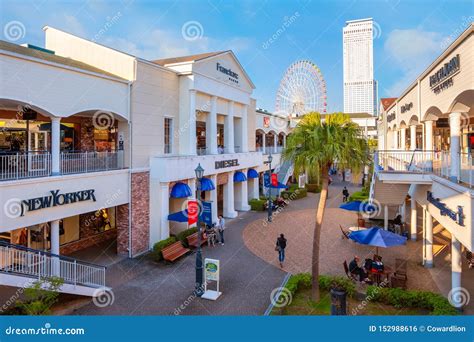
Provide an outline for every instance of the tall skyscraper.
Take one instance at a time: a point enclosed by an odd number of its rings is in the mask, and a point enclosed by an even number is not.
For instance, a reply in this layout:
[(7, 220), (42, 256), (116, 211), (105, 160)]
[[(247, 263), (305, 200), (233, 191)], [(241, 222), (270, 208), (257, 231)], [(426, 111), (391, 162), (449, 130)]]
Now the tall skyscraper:
[(344, 113), (352, 113), (366, 112), (373, 115), (377, 115), (377, 85), (374, 79), (373, 64), (373, 22), (372, 18), (347, 21), (346, 25), (343, 29), (343, 57), (344, 81)]

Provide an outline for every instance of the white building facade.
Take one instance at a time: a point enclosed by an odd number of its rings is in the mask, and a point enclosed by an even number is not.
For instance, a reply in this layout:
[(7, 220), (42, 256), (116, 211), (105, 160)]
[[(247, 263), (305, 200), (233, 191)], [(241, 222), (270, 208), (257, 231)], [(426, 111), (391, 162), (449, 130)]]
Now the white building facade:
[(344, 113), (368, 113), (372, 115), (377, 115), (377, 84), (374, 78), (374, 74), (373, 67), (374, 63), (373, 56), (373, 22), (372, 18), (347, 21), (346, 25), (343, 29), (343, 78), (344, 100)]

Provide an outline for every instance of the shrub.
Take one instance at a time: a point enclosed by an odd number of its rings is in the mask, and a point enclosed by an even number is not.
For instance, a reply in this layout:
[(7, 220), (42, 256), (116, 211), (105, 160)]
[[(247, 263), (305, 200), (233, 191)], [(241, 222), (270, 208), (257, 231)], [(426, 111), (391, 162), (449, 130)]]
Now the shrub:
[[(319, 275), (319, 286), (321, 290), (325, 290), (329, 291), (330, 289), (335, 287), (344, 289), (347, 293), (351, 298), (355, 293), (355, 286), (350, 280), (339, 276), (335, 276)], [(301, 274), (292, 275), (285, 286), (290, 292), (294, 295), (298, 289), (306, 289), (311, 287), (312, 279), (311, 274), (307, 273), (299, 273)]]
[(27, 287), (24, 290), (25, 299), (17, 302), (17, 308), (23, 313), (27, 315), (44, 315), (49, 314), (51, 308), (58, 300), (60, 287), (62, 286), (64, 282), (62, 278), (56, 277), (52, 277), (48, 279), (37, 280)]
[(307, 183), (305, 186), (307, 191), (313, 193), (320, 193), (321, 191), (321, 186), (319, 184), (313, 183), (315, 184)]
[(178, 242), (177, 241), (176, 237), (172, 236), (164, 240), (158, 242), (154, 244), (152, 253), (151, 254), (152, 258), (156, 261), (159, 261), (163, 259), (162, 252), (161, 254), (162, 249), (176, 242)]
[(188, 247), (188, 243), (186, 238), (191, 235), (197, 232), (197, 228), (195, 226), (194, 228), (190, 228), (185, 230), (181, 232), (176, 235), (176, 239), (180, 241), (186, 247)]
[(303, 198), (307, 196), (307, 190), (303, 188), (304, 189), (297, 189), (293, 191), (291, 190), (286, 190), (281, 192), (281, 195), (283, 199), (289, 200), (293, 200)]
[(299, 188), (298, 184), (290, 184), (288, 188), (289, 191), (294, 191), (298, 189)]
[(360, 201), (364, 201), (369, 199), (369, 193), (363, 190), (361, 191), (359, 191), (355, 192), (349, 196), (349, 201), (356, 201), (356, 200)]
[(267, 200), (257, 199), (251, 199), (249, 202), (249, 204), (251, 208), (251, 210), (258, 211), (264, 211), (264, 206)]

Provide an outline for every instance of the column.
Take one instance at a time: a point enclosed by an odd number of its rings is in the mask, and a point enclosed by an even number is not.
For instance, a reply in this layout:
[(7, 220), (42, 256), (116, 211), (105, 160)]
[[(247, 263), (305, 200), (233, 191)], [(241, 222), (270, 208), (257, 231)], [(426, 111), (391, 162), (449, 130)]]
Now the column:
[(237, 217), (237, 213), (234, 208), (234, 182), (233, 180), (234, 172), (232, 171), (228, 173), (228, 182), (224, 186), (223, 193), (224, 191), (223, 211), (224, 211), (223, 215), (228, 218), (233, 218)]
[(404, 199), (404, 201), (400, 208), (400, 214), (402, 217), (402, 221), (405, 225), (406, 221), (406, 202)]
[(452, 113), (449, 115), (450, 131), (450, 153), (451, 157), (450, 174), (450, 180), (454, 182), (458, 182), (460, 175), (460, 144), (461, 122), (461, 113)]
[(61, 118), (53, 117), (51, 120), (51, 152), (52, 170), (52, 175), (56, 175), (60, 174), (60, 122)]
[(400, 148), (403, 150), (405, 150), (406, 146), (406, 128), (401, 128), (400, 131)]
[(212, 95), (211, 100), (211, 108), (209, 114), (207, 115), (206, 126), (206, 140), (207, 154), (218, 154), (217, 143), (217, 97)]
[(254, 178), (252, 179), (248, 179), (248, 200), (254, 199), (258, 199), (259, 197), (259, 180), (258, 178)]
[(384, 208), (384, 230), (388, 230), (388, 205), (385, 205)]
[(226, 153), (233, 153), (235, 152), (234, 148), (235, 146), (234, 135), (234, 103), (235, 102), (232, 101), (228, 102), (228, 112), (227, 116), (225, 116), (224, 128), (224, 132), (225, 148)]
[(277, 153), (278, 143), (278, 137), (275, 133), (274, 135), (274, 147), (273, 145), (274, 150), (273, 148), (274, 153)]
[(243, 108), (242, 116), (241, 121), (242, 128), (241, 129), (241, 140), (242, 140), (240, 145), (241, 147), (241, 152), (248, 152), (248, 105), (244, 105)]
[(286, 140), (287, 136), (285, 135), (283, 135), (283, 148), (286, 148)]
[(192, 197), (195, 197), (196, 191), (196, 179), (194, 178), (190, 179), (188, 179), (188, 185), (190, 188), (192, 195)]
[(169, 211), (169, 183), (160, 183), (160, 199), (161, 217), (160, 215), (161, 225), (160, 233), (159, 237), (156, 237), (157, 240), (151, 242), (154, 243), (169, 238), (169, 223), (168, 219)]
[(426, 230), (425, 235), (425, 250), (426, 254), (425, 267), (429, 268), (433, 267), (433, 219), (431, 215), (428, 210), (424, 208), (425, 222), (425, 226)]
[(215, 187), (215, 189), (211, 191), (210, 192), (210, 199), (212, 202), (212, 221), (217, 224), (218, 220), (218, 198), (217, 194), (218, 190), (217, 183), (217, 175), (211, 175), (209, 178), (211, 179)]
[(411, 125), (410, 128), (410, 150), (415, 150), (417, 146), (416, 145), (416, 125)]
[(189, 90), (189, 114), (188, 137), (188, 143), (189, 145), (187, 150), (190, 155), (196, 155), (197, 148), (196, 135), (196, 90)]
[[(51, 227), (50, 235), (51, 253), (57, 255), (61, 254), (60, 253), (60, 247), (59, 249), (60, 244), (59, 239), (59, 220), (55, 220), (50, 222), (50, 229)], [(59, 276), (60, 276), (60, 262), (58, 258), (53, 258), (51, 267), (52, 267), (52, 275)]]
[(395, 130), (393, 132), (393, 149), (396, 150), (398, 149), (398, 132), (399, 131)]
[(265, 133), (262, 133), (262, 150), (263, 154), (266, 154), (266, 137)]
[(411, 200), (411, 204), (410, 221), (410, 232), (412, 242), (417, 240), (417, 213), (416, 202), (412, 196)]
[(427, 121), (424, 123), (425, 127), (425, 150), (426, 150), (430, 151), (434, 149), (433, 142), (433, 121)]
[(457, 290), (452, 291), (454, 297), (452, 301), (455, 307), (460, 310), (462, 309), (461, 303), (457, 300), (456, 295), (460, 295), (462, 268), (462, 263), (461, 244), (459, 240), (452, 234), (451, 240), (452, 238), (452, 248), (451, 253), (452, 259), (451, 264), (452, 262), (452, 290), (455, 289)]
[[(242, 181), (244, 182), (238, 182), (235, 186), (235, 209), (239, 211), (246, 211), (250, 210), (250, 206), (248, 204), (248, 186), (247, 181)], [(245, 169), (240, 171), (244, 173), (245, 175), (247, 173), (247, 169)]]

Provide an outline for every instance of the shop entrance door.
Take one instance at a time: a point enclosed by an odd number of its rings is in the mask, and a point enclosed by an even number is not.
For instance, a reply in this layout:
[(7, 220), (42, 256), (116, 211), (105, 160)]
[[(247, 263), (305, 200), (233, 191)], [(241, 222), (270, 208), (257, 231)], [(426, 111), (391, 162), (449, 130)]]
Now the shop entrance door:
[(28, 163), (28, 168), (29, 172), (46, 171), (49, 165), (49, 158), (46, 157), (46, 153), (48, 148), (48, 131), (30, 131), (29, 134), (28, 155), (27, 153)]
[(223, 215), (223, 207), (224, 189), (224, 185), (218, 185), (217, 188), (217, 207), (218, 215)]

